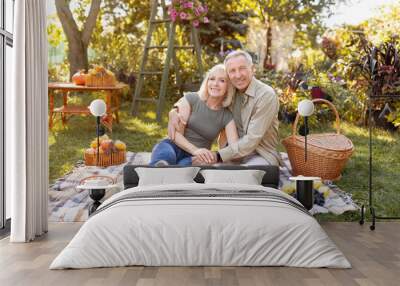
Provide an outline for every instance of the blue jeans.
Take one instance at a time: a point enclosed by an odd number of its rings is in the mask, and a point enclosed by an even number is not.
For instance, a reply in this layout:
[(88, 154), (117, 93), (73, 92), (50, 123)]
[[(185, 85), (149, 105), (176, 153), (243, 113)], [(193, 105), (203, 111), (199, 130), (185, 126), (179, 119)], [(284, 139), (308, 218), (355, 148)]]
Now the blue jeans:
[(176, 145), (174, 142), (169, 139), (165, 139), (156, 145), (155, 145), (152, 151), (150, 165), (155, 165), (158, 161), (162, 160), (166, 161), (169, 165), (192, 166), (192, 158), (191, 160), (192, 155), (188, 153)]

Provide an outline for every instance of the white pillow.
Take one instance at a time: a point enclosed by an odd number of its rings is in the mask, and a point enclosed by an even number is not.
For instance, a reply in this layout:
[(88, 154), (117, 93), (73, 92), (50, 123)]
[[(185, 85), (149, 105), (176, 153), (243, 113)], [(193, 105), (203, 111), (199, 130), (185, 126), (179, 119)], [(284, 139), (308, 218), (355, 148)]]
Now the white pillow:
[(266, 172), (262, 170), (222, 170), (208, 169), (200, 171), (205, 180), (205, 183), (229, 183), (242, 184), (257, 185), (261, 185), (263, 177)]
[(138, 167), (134, 169), (138, 175), (139, 179), (138, 186), (158, 185), (173, 184), (195, 183), (193, 179), (195, 178), (197, 174), (200, 169), (199, 167), (194, 167), (172, 168), (154, 168)]

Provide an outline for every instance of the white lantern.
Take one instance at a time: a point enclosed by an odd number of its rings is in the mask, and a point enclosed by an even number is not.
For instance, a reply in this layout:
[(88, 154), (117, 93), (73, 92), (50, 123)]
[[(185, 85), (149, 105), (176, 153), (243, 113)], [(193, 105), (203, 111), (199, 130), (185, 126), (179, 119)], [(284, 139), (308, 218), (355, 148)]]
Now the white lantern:
[(304, 117), (305, 135), (305, 162), (307, 162), (307, 139), (308, 121), (308, 117), (312, 115), (314, 111), (314, 105), (312, 101), (307, 99), (305, 99), (298, 103), (298, 113), (302, 116)]
[(314, 105), (312, 101), (307, 99), (305, 99), (300, 102), (299, 101), (298, 107), (298, 111), (301, 116), (305, 117), (310, 116), (313, 114), (314, 110)]
[(97, 116), (103, 116), (106, 112), (106, 105), (104, 101), (100, 99), (97, 99), (92, 101), (89, 107), (89, 109), (92, 115)]

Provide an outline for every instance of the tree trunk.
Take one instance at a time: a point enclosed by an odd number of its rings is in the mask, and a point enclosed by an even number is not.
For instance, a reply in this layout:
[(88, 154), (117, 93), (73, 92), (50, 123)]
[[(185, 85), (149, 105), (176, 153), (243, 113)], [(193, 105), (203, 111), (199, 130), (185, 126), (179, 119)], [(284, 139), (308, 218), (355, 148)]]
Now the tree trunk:
[(68, 59), (70, 66), (70, 78), (75, 73), (80, 70), (85, 69), (83, 70), (88, 70), (88, 66), (87, 47), (78, 39), (75, 41), (68, 41)]
[(267, 24), (266, 43), (266, 49), (265, 53), (264, 64), (263, 65), (264, 69), (270, 69), (270, 68), (272, 64), (271, 52), (272, 42), (272, 23), (271, 18), (268, 14), (267, 19)]
[(55, 2), (57, 13), (62, 25), (63, 30), (66, 36), (68, 43), (68, 60), (70, 64), (70, 79), (73, 74), (82, 69), (88, 69), (88, 55), (87, 51), (91, 36), (96, 24), (97, 17), (100, 11), (101, 0), (92, 0), (89, 13), (84, 24), (82, 32), (79, 30), (69, 6), (71, 0), (55, 0)]

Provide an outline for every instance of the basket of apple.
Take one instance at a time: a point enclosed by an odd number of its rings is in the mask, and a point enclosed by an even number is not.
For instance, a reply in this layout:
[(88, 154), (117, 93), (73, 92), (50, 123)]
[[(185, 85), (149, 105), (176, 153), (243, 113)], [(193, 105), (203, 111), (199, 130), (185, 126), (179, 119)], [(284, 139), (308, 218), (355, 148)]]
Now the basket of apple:
[[(124, 163), (126, 160), (126, 144), (119, 140), (112, 141), (107, 135), (104, 135), (99, 138), (99, 148), (97, 148), (97, 137), (90, 143), (90, 148), (86, 149), (84, 155), (85, 165), (90, 166), (100, 166), (105, 167), (113, 165), (118, 165)], [(97, 160), (97, 150), (99, 150), (98, 163)]]
[(94, 66), (91, 70), (90, 68), (88, 72), (85, 76), (85, 85), (89, 87), (111, 87), (115, 86), (117, 82), (114, 73), (106, 69), (102, 66), (98, 65), (94, 65)]

